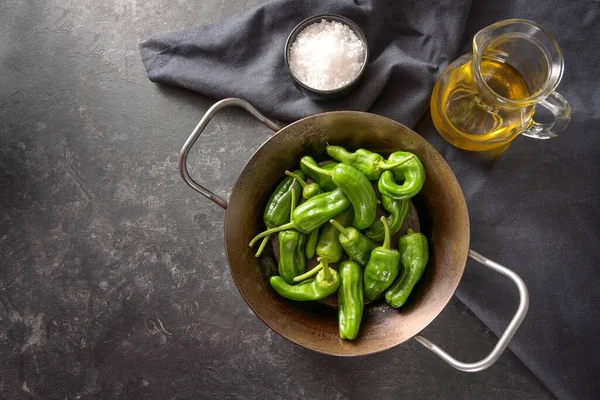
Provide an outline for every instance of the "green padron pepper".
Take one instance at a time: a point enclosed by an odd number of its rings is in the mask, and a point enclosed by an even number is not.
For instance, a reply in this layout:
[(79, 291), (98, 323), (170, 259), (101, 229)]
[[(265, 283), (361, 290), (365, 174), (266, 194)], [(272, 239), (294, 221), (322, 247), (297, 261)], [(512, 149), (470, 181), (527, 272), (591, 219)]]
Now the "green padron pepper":
[(306, 269), (306, 257), (305, 253), (306, 235), (295, 230), (285, 230), (278, 233), (280, 256), (278, 268), (279, 274), (286, 282), (292, 284), (295, 277), (305, 273)]
[[(397, 200), (387, 196), (383, 195), (381, 200), (383, 208), (389, 213), (387, 220), (390, 230), (390, 234), (393, 235), (399, 231), (402, 225), (407, 218), (410, 206), (410, 202), (408, 199), (402, 200)], [(383, 223), (379, 220), (377, 220), (363, 233), (369, 238), (376, 241), (380, 241), (384, 239), (384, 232), (385, 234)]]
[(363, 279), (362, 268), (355, 261), (345, 261), (340, 264), (339, 271), (340, 287), (338, 291), (338, 316), (339, 334), (341, 339), (354, 340), (359, 332), (364, 307), (363, 290)]
[(381, 155), (364, 149), (360, 149), (353, 153), (349, 152), (344, 148), (340, 146), (327, 146), (326, 150), (328, 155), (340, 162), (352, 165), (354, 167), (364, 174), (369, 180), (376, 181), (379, 179), (384, 171), (389, 170), (406, 162), (412, 158), (412, 155), (400, 161), (392, 162), (388, 161)]
[[(320, 264), (308, 272), (301, 276), (296, 277), (293, 281), (301, 283), (294, 285), (290, 285), (281, 276), (272, 276), (270, 279), (270, 284), (281, 296), (291, 300), (300, 301), (307, 301), (323, 299), (336, 292), (339, 286), (340, 282), (338, 273), (334, 270), (329, 268), (327, 261), (319, 259)], [(315, 275), (316, 273), (316, 277), (311, 277)]]
[[(268, 229), (280, 226), (290, 221), (290, 207), (293, 196), (297, 203), (301, 192), (301, 185), (296, 179), (288, 176), (281, 181), (269, 199), (265, 208), (263, 216), (263, 220)], [(260, 256), (268, 242), (270, 235), (264, 238), (256, 254), (256, 258)], [(304, 178), (304, 172), (297, 170), (293, 172), (300, 178)], [(295, 196), (291, 195), (291, 188), (295, 188)]]
[[(374, 190), (370, 182), (365, 175), (355, 168), (348, 164), (340, 163), (331, 171), (327, 171), (317, 166), (310, 164), (303, 164), (308, 168), (324, 175), (330, 175), (333, 181), (346, 195), (352, 204), (354, 211), (354, 217), (353, 226), (358, 229), (364, 229), (368, 227), (375, 221), (377, 209), (377, 198)], [(304, 157), (300, 163), (304, 163)]]
[(303, 233), (309, 233), (318, 228), (331, 219), (350, 207), (351, 204), (348, 198), (340, 188), (335, 190), (318, 195), (304, 202), (294, 209), (291, 222), (277, 227), (268, 229), (257, 235), (250, 241), (249, 246), (251, 247), (259, 240), (268, 235), (284, 230), (291, 229), (295, 229)]
[(305, 248), (305, 254), (308, 259), (312, 259), (315, 256), (316, 252), (316, 247), (318, 242), (319, 234), (319, 227), (308, 234), (308, 236)]
[[(411, 160), (389, 171), (384, 172), (378, 182), (378, 188), (381, 194), (398, 200), (409, 199), (417, 194), (421, 189), (425, 181), (425, 170), (421, 161), (415, 156)], [(399, 151), (391, 154), (387, 161), (393, 162), (398, 161), (412, 155), (412, 153)], [(400, 186), (397, 182), (404, 181)]]
[[(280, 231), (278, 236), (280, 251), (280, 258), (278, 268), (279, 275), (287, 282), (292, 284), (295, 277), (304, 273), (306, 269), (306, 260), (305, 251), (306, 235), (295, 230), (288, 230)], [(290, 218), (296, 205), (295, 196), (295, 189), (292, 187), (292, 201), (290, 209)]]
[[(319, 194), (323, 193), (323, 191), (317, 183), (307, 183), (302, 177), (295, 173), (289, 171), (285, 171), (285, 174), (295, 179), (302, 187), (302, 197), (307, 200)], [(319, 232), (318, 228), (309, 233), (308, 239), (306, 243), (305, 250), (305, 254), (308, 259), (313, 258), (315, 254)]]
[(336, 190), (337, 186), (332, 180), (330, 175), (322, 174), (309, 168), (308, 165), (319, 167), (327, 171), (332, 171), (336, 167), (338, 163), (333, 161), (322, 165), (319, 165), (312, 157), (308, 156), (304, 156), (301, 160), (300, 167), (303, 173), (314, 181), (325, 191), (331, 191)]
[(383, 293), (395, 280), (399, 272), (400, 253), (396, 250), (390, 249), (390, 231), (385, 217), (381, 216), (381, 220), (384, 225), (385, 232), (385, 236), (383, 245), (374, 249), (371, 254), (369, 261), (364, 272), (364, 291), (367, 298), (373, 300)]
[(329, 222), (340, 232), (339, 236), (339, 240), (342, 246), (350, 258), (364, 267), (367, 265), (372, 252), (377, 246), (377, 244), (362, 234), (357, 229), (350, 227), (344, 227), (333, 219)]
[(286, 175), (296, 179), (303, 188), (302, 193), (302, 197), (307, 200), (319, 194), (324, 193), (320, 186), (316, 183), (308, 183), (301, 177), (295, 173), (289, 171), (285, 171)]
[[(343, 248), (339, 239), (339, 231), (331, 224), (324, 224), (321, 229), (320, 235), (317, 243), (316, 252), (322, 259), (326, 259), (330, 263), (335, 263), (339, 261), (343, 254)], [(349, 208), (334, 218), (339, 223), (344, 226), (352, 224), (354, 214), (352, 208)]]
[(428, 248), (428, 243), (426, 237), (420, 233), (415, 233), (412, 229), (408, 229), (407, 235), (403, 236), (399, 239), (399, 248), (401, 256), (401, 262), (404, 267), (404, 270), (398, 279), (387, 291), (385, 297), (387, 302), (394, 308), (398, 308), (404, 305), (416, 283), (419, 281), (425, 269), (429, 257)]

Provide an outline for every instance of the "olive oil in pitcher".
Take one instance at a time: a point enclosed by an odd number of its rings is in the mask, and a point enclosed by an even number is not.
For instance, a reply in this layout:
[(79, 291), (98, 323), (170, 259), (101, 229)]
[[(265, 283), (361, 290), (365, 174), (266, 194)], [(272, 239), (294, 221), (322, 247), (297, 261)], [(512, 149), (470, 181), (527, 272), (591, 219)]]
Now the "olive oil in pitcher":
[[(473, 60), (455, 69), (448, 74), (446, 84), (442, 85), (438, 82), (433, 90), (432, 99), (432, 104), (442, 104), (440, 108), (432, 107), (432, 118), (439, 133), (448, 141), (458, 147), (477, 151), (493, 148), (496, 143), (504, 144), (512, 139), (520, 132), (527, 129), (534, 111), (534, 106), (525, 107), (519, 106), (512, 107), (500, 106), (492, 99), (487, 98), (476, 86), (473, 68)], [(525, 78), (512, 66), (501, 60), (489, 58), (481, 59), (480, 69), (483, 80), (489, 89), (497, 96), (516, 101), (525, 99), (531, 95)]]
[[(481, 30), (473, 37), (473, 52), (460, 57), (447, 67), (436, 82), (431, 99), (431, 113), (434, 124), (440, 135), (456, 147), (474, 151), (490, 150), (505, 145), (521, 134), (534, 138), (545, 139), (557, 136), (568, 124), (572, 112), (565, 99), (554, 91), (562, 76), (563, 66), (562, 54), (554, 38), (544, 29), (531, 21), (514, 19), (499, 22)], [(546, 108), (555, 116), (554, 121), (547, 123), (536, 122), (533, 118), (537, 104)]]

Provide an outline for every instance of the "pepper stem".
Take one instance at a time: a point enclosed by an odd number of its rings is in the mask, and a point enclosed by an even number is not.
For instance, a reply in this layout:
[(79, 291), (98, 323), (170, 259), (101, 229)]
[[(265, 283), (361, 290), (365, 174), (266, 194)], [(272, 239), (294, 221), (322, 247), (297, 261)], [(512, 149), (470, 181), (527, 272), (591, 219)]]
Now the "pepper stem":
[(385, 216), (382, 216), (380, 220), (383, 224), (385, 233), (384, 240), (382, 247), (385, 249), (390, 249), (391, 236), (390, 231), (389, 225)]
[(285, 172), (286, 175), (291, 177), (298, 181), (302, 187), (303, 188), (304, 188), (309, 185), (308, 184), (308, 183), (301, 178), (296, 174), (287, 170)]
[(386, 170), (394, 168), (399, 166), (409, 161), (414, 158), (414, 155), (410, 155), (395, 163), (390, 164), (386, 163), (381, 167), (384, 170)]
[(315, 275), (323, 268), (323, 264), (319, 263), (321, 264), (319, 264), (309, 271), (305, 273), (294, 278), (293, 279), (294, 282), (298, 282), (303, 281)]
[(329, 222), (336, 228), (345, 236), (348, 236), (350, 232), (342, 225), (337, 221), (333, 219), (332, 218)]
[(407, 230), (407, 234), (413, 234), (415, 233), (413, 229), (409, 228)]
[(296, 196), (295, 189), (293, 188), (291, 188), (291, 199), (290, 218), (290, 222), (293, 222), (293, 212), (296, 206)]
[(249, 243), (249, 247), (251, 247), (259, 240), (264, 237), (284, 230), (291, 229), (295, 229), (296, 227), (295, 223), (293, 222), (289, 222), (289, 223), (282, 225), (281, 226), (268, 229), (255, 236)]
[(324, 277), (326, 281), (330, 281), (332, 279), (332, 275), (330, 270), (329, 267), (328, 262), (326, 259), (319, 257), (317, 260), (321, 263), (323, 267)]
[(263, 241), (262, 241), (260, 246), (255, 255), (257, 258), (261, 255), (265, 248), (269, 240), (270, 236), (270, 235), (263, 237)]
[(310, 163), (303, 161), (301, 161), (302, 164), (315, 172), (320, 173), (327, 176), (331, 177), (333, 174), (332, 172), (319, 167)]

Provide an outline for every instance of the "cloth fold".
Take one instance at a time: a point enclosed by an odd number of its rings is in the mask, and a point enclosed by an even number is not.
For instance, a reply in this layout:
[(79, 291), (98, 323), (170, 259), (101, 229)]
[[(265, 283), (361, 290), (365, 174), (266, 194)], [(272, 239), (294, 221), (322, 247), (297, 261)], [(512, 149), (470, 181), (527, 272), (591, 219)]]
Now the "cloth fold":
[[(453, 169), (464, 191), (470, 212), (472, 245), (477, 251), (514, 270), (523, 277), (530, 290), (531, 306), (523, 325), (509, 346), (558, 398), (591, 399), (600, 397), (600, 357), (597, 334), (600, 317), (600, 276), (596, 266), (600, 261), (600, 218), (598, 206), (600, 195), (600, 138), (596, 121), (600, 120), (600, 77), (597, 71), (600, 45), (600, 7), (597, 1), (488, 0), (477, 2), (451, 0), (419, 1), (275, 0), (218, 23), (168, 34), (140, 42), (140, 53), (151, 81), (182, 87), (216, 98), (239, 97), (247, 100), (267, 115), (287, 121), (330, 110), (361, 110), (380, 114), (412, 127), (420, 133), (438, 149)], [(501, 155), (486, 155), (464, 152), (449, 145), (435, 132), (429, 116), (424, 117), (435, 80), (448, 64), (462, 54), (470, 51), (472, 35), (490, 23), (509, 18), (523, 18), (536, 21), (554, 33), (563, 50), (566, 62), (565, 75), (559, 89), (574, 109), (571, 125), (560, 138), (548, 141), (519, 138)], [(284, 67), (283, 49), (286, 38), (295, 25), (307, 17), (324, 13), (336, 13), (350, 18), (362, 28), (368, 39), (370, 60), (360, 85), (347, 97), (336, 101), (316, 102), (307, 98), (294, 87)], [(516, 292), (505, 279), (470, 262), (456, 295), (497, 335), (501, 334), (516, 307)]]

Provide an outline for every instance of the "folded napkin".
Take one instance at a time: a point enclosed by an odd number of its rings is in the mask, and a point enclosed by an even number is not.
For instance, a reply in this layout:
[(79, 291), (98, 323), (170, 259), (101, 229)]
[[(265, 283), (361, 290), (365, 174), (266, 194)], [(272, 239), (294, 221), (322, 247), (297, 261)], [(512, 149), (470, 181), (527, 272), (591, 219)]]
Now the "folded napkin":
[[(395, 119), (413, 127), (427, 109), (429, 97), (437, 76), (455, 56), (461, 43), (470, 3), (450, 0), (436, 1), (324, 1), (312, 0), (286, 1), (280, 0), (266, 4), (213, 25), (203, 26), (144, 41), (140, 45), (141, 55), (151, 81), (180, 86), (215, 98), (238, 97), (247, 100), (266, 114), (282, 120), (291, 121), (320, 112), (340, 109), (369, 111)], [(346, 98), (333, 102), (315, 102), (307, 98), (294, 87), (285, 69), (283, 51), (286, 39), (293, 27), (306, 18), (323, 13), (339, 14), (349, 18), (359, 25), (367, 37), (370, 54), (370, 60), (359, 86)]]
[[(576, 111), (565, 136), (548, 141), (519, 138), (500, 158), (490, 159), (453, 148), (436, 134), (428, 116), (416, 129), (433, 143), (448, 161), (459, 179), (469, 206), (473, 248), (513, 269), (522, 276), (530, 289), (531, 305), (529, 313), (509, 348), (560, 398), (586, 399), (600, 398), (600, 352), (598, 348), (600, 264), (600, 216), (598, 212), (600, 193), (600, 137), (597, 132), (600, 119), (600, 95), (597, 71), (600, 42), (600, 7), (597, 1), (490, 0), (477, 2), (450, 0), (343, 1), (275, 0), (221, 22), (146, 40), (140, 44), (140, 53), (151, 81), (183, 87), (215, 98), (239, 97), (247, 100), (269, 116), (289, 121), (328, 110), (363, 110), (386, 116), (412, 127), (424, 116), (435, 80), (447, 65), (462, 53), (469, 51), (473, 34), (490, 23), (509, 18), (525, 18), (539, 22), (555, 34), (563, 49), (567, 67), (560, 89)], [(360, 85), (347, 97), (336, 101), (316, 102), (307, 98), (294, 87), (284, 67), (283, 48), (288, 34), (300, 20), (321, 13), (341, 14), (356, 22), (367, 35), (370, 54), (369, 63)], [(502, 332), (516, 308), (516, 292), (507, 280), (470, 262), (457, 295), (496, 335)]]

